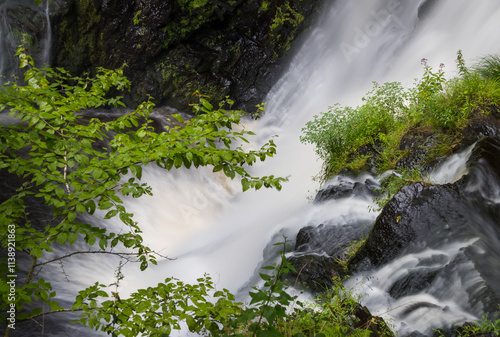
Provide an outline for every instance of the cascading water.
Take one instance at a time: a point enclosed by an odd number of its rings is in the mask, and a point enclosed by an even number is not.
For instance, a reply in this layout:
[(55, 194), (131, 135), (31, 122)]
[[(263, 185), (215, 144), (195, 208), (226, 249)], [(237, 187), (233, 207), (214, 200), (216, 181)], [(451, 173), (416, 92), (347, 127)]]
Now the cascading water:
[[(500, 15), (500, 4), (492, 1), (479, 3), (464, 0), (428, 1), (378, 0), (363, 3), (345, 0), (332, 3), (290, 64), (289, 69), (268, 95), (265, 117), (256, 122), (248, 122), (247, 127), (255, 130), (260, 138), (253, 141), (257, 144), (277, 134), (278, 156), (251, 169), (253, 174), (291, 176), (282, 191), (251, 191), (241, 194), (238, 183), (213, 175), (207, 170), (191, 170), (166, 173), (152, 167), (145, 168), (144, 177), (153, 187), (154, 196), (126, 201), (126, 206), (143, 228), (145, 241), (155, 249), (177, 260), (164, 261), (144, 272), (139, 272), (137, 266), (127, 265), (123, 270), (125, 277), (120, 289), (121, 295), (157, 283), (171, 275), (190, 283), (207, 272), (218, 282), (217, 286), (228, 288), (235, 292), (252, 278), (267, 244), (280, 231), (292, 237), (301, 227), (328, 222), (333, 223), (374, 222), (376, 214), (368, 210), (374, 203), (366, 196), (317, 204), (308, 203), (306, 196), (313, 196), (316, 187), (311, 178), (319, 172), (320, 164), (310, 148), (299, 143), (300, 128), (315, 115), (335, 103), (356, 105), (373, 81), (402, 81), (409, 85), (420, 73), (420, 59), (425, 57), (433, 64), (445, 63), (447, 70), (453, 74), (455, 54), (460, 48), (468, 59), (499, 52), (500, 36), (497, 32)], [(389, 305), (395, 328), (405, 332), (417, 330), (427, 334), (430, 328), (478, 317), (481, 310), (460, 301), (461, 287), (470, 288), (477, 284), (478, 275), (466, 264), (454, 272), (458, 283), (446, 284), (445, 294), (439, 294), (439, 284), (435, 284), (417, 299), (412, 296), (389, 300), (388, 288), (395, 283), (398, 276), (410, 269), (433, 270), (448, 263), (476, 239), (465, 235), (458, 240), (445, 243), (431, 242), (425, 247), (420, 246), (370, 274), (373, 280), (363, 290), (370, 294), (365, 302), (375, 314), (384, 314)], [(76, 291), (97, 281), (111, 285), (119, 260), (88, 255), (73, 258), (64, 263), (64, 268), (52, 267), (42, 271), (55, 284), (62, 298), (71, 299)], [(417, 310), (408, 311), (407, 303), (424, 303), (440, 308), (431, 312), (431, 317)], [(455, 176), (459, 169), (444, 168), (439, 178)], [(91, 221), (119, 228), (121, 224), (92, 217)], [(72, 326), (60, 334), (70, 333)]]
[(36, 6), (33, 0), (2, 0), (0, 3), (0, 76), (8, 77), (17, 73), (17, 64), (14, 55), (18, 46), (22, 44), (29, 49), (36, 62), (37, 66), (49, 63), (52, 34), (50, 20), (50, 0), (43, 1), (41, 5)]

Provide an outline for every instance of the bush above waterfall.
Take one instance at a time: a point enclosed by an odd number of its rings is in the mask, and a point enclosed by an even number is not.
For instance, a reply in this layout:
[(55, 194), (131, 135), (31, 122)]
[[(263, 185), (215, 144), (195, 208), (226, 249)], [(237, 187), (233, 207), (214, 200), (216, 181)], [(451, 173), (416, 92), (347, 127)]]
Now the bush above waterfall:
[[(398, 82), (382, 84), (374, 83), (374, 87), (363, 99), (363, 104), (356, 107), (344, 107), (337, 104), (329, 108), (328, 112), (319, 114), (303, 128), (302, 142), (315, 144), (316, 152), (323, 161), (323, 168), (319, 176), (319, 181), (325, 181), (342, 170), (347, 169), (355, 172), (369, 168), (377, 173), (398, 167), (420, 147), (424, 150), (417, 159), (412, 161), (412, 166), (431, 167), (436, 159), (451, 153), (456, 144), (463, 138), (463, 132), (472, 117), (483, 118), (500, 107), (500, 83), (495, 76), (497, 71), (498, 57), (492, 56), (485, 58), (470, 72), (465, 65), (460, 51), (456, 58), (461, 75), (449, 80), (445, 78), (442, 64), (437, 72), (429, 66), (426, 59), (422, 59), (424, 73), (421, 79), (416, 82), (413, 88), (405, 89)], [(411, 149), (406, 146), (409, 134), (411, 139), (422, 138)]]

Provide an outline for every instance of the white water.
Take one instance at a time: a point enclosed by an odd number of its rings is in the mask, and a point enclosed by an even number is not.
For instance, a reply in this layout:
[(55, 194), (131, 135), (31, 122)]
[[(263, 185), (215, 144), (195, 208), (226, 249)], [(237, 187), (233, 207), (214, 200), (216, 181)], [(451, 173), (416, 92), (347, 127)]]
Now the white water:
[[(287, 233), (294, 233), (300, 228), (309, 224), (317, 225), (331, 218), (374, 219), (375, 215), (367, 210), (371, 202), (366, 200), (335, 202), (315, 206), (307, 202), (306, 196), (312, 196), (317, 187), (310, 178), (319, 172), (320, 166), (311, 149), (299, 143), (298, 138), (304, 123), (333, 103), (358, 104), (364, 92), (371, 87), (371, 81), (402, 81), (409, 86), (421, 73), (420, 60), (425, 57), (433, 67), (444, 62), (449, 75), (455, 73), (454, 59), (458, 50), (462, 49), (467, 61), (486, 54), (500, 52), (500, 36), (497, 32), (500, 24), (500, 2), (438, 1), (427, 16), (419, 19), (416, 14), (422, 1), (379, 1), (370, 2), (337, 1), (324, 16), (319, 27), (313, 31), (290, 65), (290, 69), (276, 85), (267, 98), (266, 114), (263, 119), (249, 126), (264, 139), (277, 133), (278, 156), (253, 170), (253, 174), (272, 174), (291, 177), (281, 192), (265, 191), (238, 193), (239, 186), (233, 187), (233, 193), (205, 194), (208, 201), (205, 207), (195, 207), (197, 193), (187, 188), (193, 199), (186, 202), (196, 210), (188, 220), (184, 218), (175, 224), (182, 227), (184, 238), (179, 245), (168, 250), (169, 255), (179, 257), (175, 262), (166, 262), (144, 274), (127, 271), (126, 291), (150, 284), (172, 275), (191, 282), (207, 271), (218, 281), (218, 287), (227, 287), (234, 292), (253, 276), (256, 267), (263, 258), (262, 253), (272, 236), (285, 227)], [(460, 289), (453, 288), (457, 295), (449, 297), (449, 303), (438, 303), (442, 307), (451, 308), (438, 315), (433, 311), (430, 317), (418, 312), (419, 316), (407, 318), (408, 331), (417, 330), (429, 332), (429, 327), (474, 318), (467, 311), (467, 305), (460, 302)], [(435, 174), (435, 180), (457, 175), (465, 158), (459, 158), (458, 164)], [(400, 268), (399, 259), (376, 274), (392, 274)], [(442, 249), (450, 258), (464, 243), (456, 243)], [(379, 315), (384, 312), (375, 296), (370, 303)], [(150, 203), (163, 208), (165, 203), (161, 197)], [(187, 204), (182, 203), (169, 209), (171, 215)], [(185, 180), (200, 179), (197, 173), (189, 173)], [(346, 52), (347, 44), (356, 48), (353, 53)], [(423, 251), (416, 261), (433, 252)], [(165, 240), (177, 240), (168, 233)], [(406, 330), (395, 321), (396, 329)], [(155, 181), (168, 179), (157, 175)], [(393, 308), (403, 304), (395, 301)], [(186, 192), (182, 183), (180, 190)]]
[[(249, 122), (248, 126), (259, 134), (258, 144), (277, 133), (278, 155), (253, 169), (253, 174), (291, 176), (281, 192), (271, 190), (241, 193), (239, 184), (218, 176), (209, 175), (208, 170), (181, 171), (169, 174), (150, 167), (145, 170), (144, 179), (153, 184), (154, 197), (128, 201), (127, 206), (144, 229), (146, 242), (163, 253), (178, 260), (161, 262), (142, 274), (136, 265), (127, 265), (121, 295), (154, 284), (171, 275), (191, 283), (208, 271), (220, 287), (225, 287), (235, 292), (250, 279), (263, 256), (263, 250), (271, 238), (283, 228), (292, 234), (308, 224), (316, 225), (333, 218), (373, 220), (376, 215), (368, 211), (371, 201), (353, 199), (314, 205), (307, 200), (319, 187), (311, 179), (321, 168), (311, 148), (300, 144), (298, 138), (304, 123), (334, 103), (359, 104), (363, 93), (371, 87), (371, 81), (400, 81), (409, 86), (421, 73), (420, 60), (425, 57), (433, 67), (445, 62), (448, 73), (454, 75), (454, 61), (457, 50), (462, 49), (467, 61), (486, 54), (500, 52), (500, 3), (493, 1), (439, 0), (426, 17), (419, 19), (417, 13), (422, 1), (358, 1), (338, 0), (326, 10), (319, 26), (313, 31), (290, 65), (290, 69), (276, 85), (267, 98), (266, 116), (257, 122)], [(113, 272), (118, 264), (117, 260), (87, 255), (64, 265), (74, 289), (82, 288), (78, 281), (88, 285), (98, 281), (107, 284), (113, 283)], [(377, 272), (378, 282), (371, 299), (374, 309), (383, 314), (379, 306), (386, 297), (383, 280), (404, 264), (415, 268), (415, 261), (437, 252), (425, 250), (412, 257), (395, 261)], [(439, 305), (452, 308), (436, 319), (447, 323), (473, 317), (457, 298)], [(429, 322), (426, 315), (413, 319), (410, 327), (424, 331), (437, 322)], [(456, 243), (442, 248), (445, 256), (452, 256), (464, 243)], [(58, 286), (71, 293), (67, 282), (60, 282)], [(121, 226), (117, 223), (107, 222), (107, 226)], [(391, 303), (396, 308), (400, 303)]]

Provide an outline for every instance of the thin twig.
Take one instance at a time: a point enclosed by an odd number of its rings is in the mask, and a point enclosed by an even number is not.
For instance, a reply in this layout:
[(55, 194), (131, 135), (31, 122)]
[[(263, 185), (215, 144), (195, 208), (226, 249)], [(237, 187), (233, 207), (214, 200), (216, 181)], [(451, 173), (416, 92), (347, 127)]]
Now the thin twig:
[[(129, 253), (102, 251), (77, 251), (79, 252), (75, 252), (67, 254), (63, 256), (59, 257), (40, 263), (39, 263), (35, 266), (37, 267), (54, 262), (60, 260), (67, 258), (74, 255), (81, 254), (107, 254), (119, 256), (133, 262), (139, 262), (137, 261), (133, 261), (130, 259), (126, 258), (126, 256), (135, 256), (138, 254), (136, 253)], [(152, 253), (160, 257), (170, 260), (175, 260), (175, 259), (164, 256), (155, 252)]]

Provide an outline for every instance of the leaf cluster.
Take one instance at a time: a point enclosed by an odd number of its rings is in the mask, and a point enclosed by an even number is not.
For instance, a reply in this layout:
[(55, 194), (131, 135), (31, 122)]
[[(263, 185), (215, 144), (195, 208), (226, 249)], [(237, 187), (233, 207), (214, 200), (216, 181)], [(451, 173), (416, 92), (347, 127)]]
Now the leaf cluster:
[[(214, 172), (222, 171), (229, 179), (241, 179), (242, 189), (269, 187), (280, 189), (285, 178), (272, 176), (254, 177), (247, 169), (258, 160), (263, 161), (276, 153), (276, 146), (272, 139), (256, 150), (244, 150), (242, 146), (253, 133), (239, 126), (245, 112), (225, 109), (229, 99), (215, 109), (204, 96), (199, 95), (199, 102), (192, 107), (198, 115), (188, 121), (174, 115), (178, 122), (175, 126), (166, 126), (164, 130), (155, 130), (150, 116), (154, 106), (151, 100), (142, 103), (136, 110), (115, 119), (85, 118), (85, 111), (101, 107), (123, 106), (120, 96), (109, 97), (109, 89), (124, 90), (130, 89), (130, 82), (124, 77), (122, 69), (113, 70), (99, 69), (95, 77), (74, 77), (63, 69), (36, 68), (31, 57), (21, 46), (17, 53), (25, 77), (17, 83), (8, 81), (0, 87), (0, 110), (15, 119), (15, 124), (0, 124), (0, 169), (23, 180), (14, 193), (4, 199), (0, 205), (0, 238), (3, 250), (8, 248), (8, 235), (7, 224), (15, 225), (15, 248), (17, 253), (26, 254), (32, 261), (27, 277), (16, 293), (17, 311), (21, 310), (25, 304), (38, 299), (49, 304), (53, 310), (59, 310), (50, 285), (41, 279), (33, 280), (34, 272), (48, 263), (86, 251), (78, 251), (51, 260), (46, 253), (53, 251), (54, 244), (73, 246), (77, 241), (85, 243), (90, 251), (128, 256), (133, 255), (143, 271), (150, 263), (155, 264), (160, 255), (152, 251), (143, 241), (141, 228), (124, 206), (123, 196), (140, 197), (153, 192), (150, 186), (142, 180), (142, 170), (147, 165), (157, 165), (165, 170), (211, 166)], [(105, 212), (105, 219), (118, 217), (124, 227), (118, 232), (84, 222), (83, 214), (93, 215), (98, 209)], [(37, 200), (52, 210), (52, 219), (48, 224), (34, 225), (28, 200)], [(8, 287), (1, 286), (1, 311), (8, 307)], [(37, 316), (40, 312), (36, 309), (21, 318)], [(7, 268), (5, 259), (1, 264), (3, 269)], [(2, 273), (2, 282), (8, 273)]]
[(331, 107), (328, 112), (319, 114), (306, 124), (302, 131), (301, 142), (315, 145), (317, 154), (323, 161), (323, 168), (319, 178), (324, 182), (345, 168), (358, 169), (367, 169), (365, 164), (369, 161), (374, 164), (375, 171), (380, 172), (394, 168), (397, 162), (407, 154), (400, 146), (401, 140), (410, 131), (429, 127), (439, 140), (426, 149), (429, 154), (420, 165), (424, 165), (434, 159), (436, 151), (441, 152), (444, 145), (449, 148), (460, 139), (464, 127), (473, 116), (486, 115), (500, 105), (500, 83), (494, 76), (497, 63), (494, 56), (486, 57), (472, 72), (467, 68), (460, 50), (457, 54), (457, 64), (460, 76), (448, 80), (445, 78), (444, 67), (442, 63), (437, 71), (428, 65), (427, 59), (421, 59), (424, 69), (422, 79), (417, 79), (413, 88), (405, 89), (397, 82), (381, 84), (374, 83), (373, 89), (363, 97), (363, 104), (356, 107), (342, 106), (338, 104)]
[[(335, 287), (326, 293), (313, 304), (309, 304), (298, 301), (297, 295), (291, 295), (287, 285), (282, 280), (281, 276), (295, 269), (287, 260), (283, 249), (279, 263), (263, 268), (260, 274), (262, 285), (254, 288), (249, 294), (251, 299), (250, 303), (246, 304), (235, 301), (235, 297), (227, 289), (217, 290), (211, 278), (207, 275), (197, 280), (197, 284), (191, 285), (174, 278), (169, 278), (155, 286), (132, 293), (129, 298), (123, 299), (115, 292), (108, 293), (106, 286), (98, 283), (80, 292), (73, 307), (76, 310), (82, 310), (81, 318), (76, 321), (97, 330), (103, 331), (114, 336), (136, 336), (140, 334), (150, 336), (168, 336), (175, 330), (181, 330), (184, 324), (190, 332), (213, 336), (259, 336), (293, 337), (314, 336), (320, 337), (331, 336), (370, 336), (369, 326), (361, 326), (355, 316), (359, 298), (352, 289), (344, 287), (339, 278), (335, 279)], [(277, 244), (286, 247), (286, 241)]]

